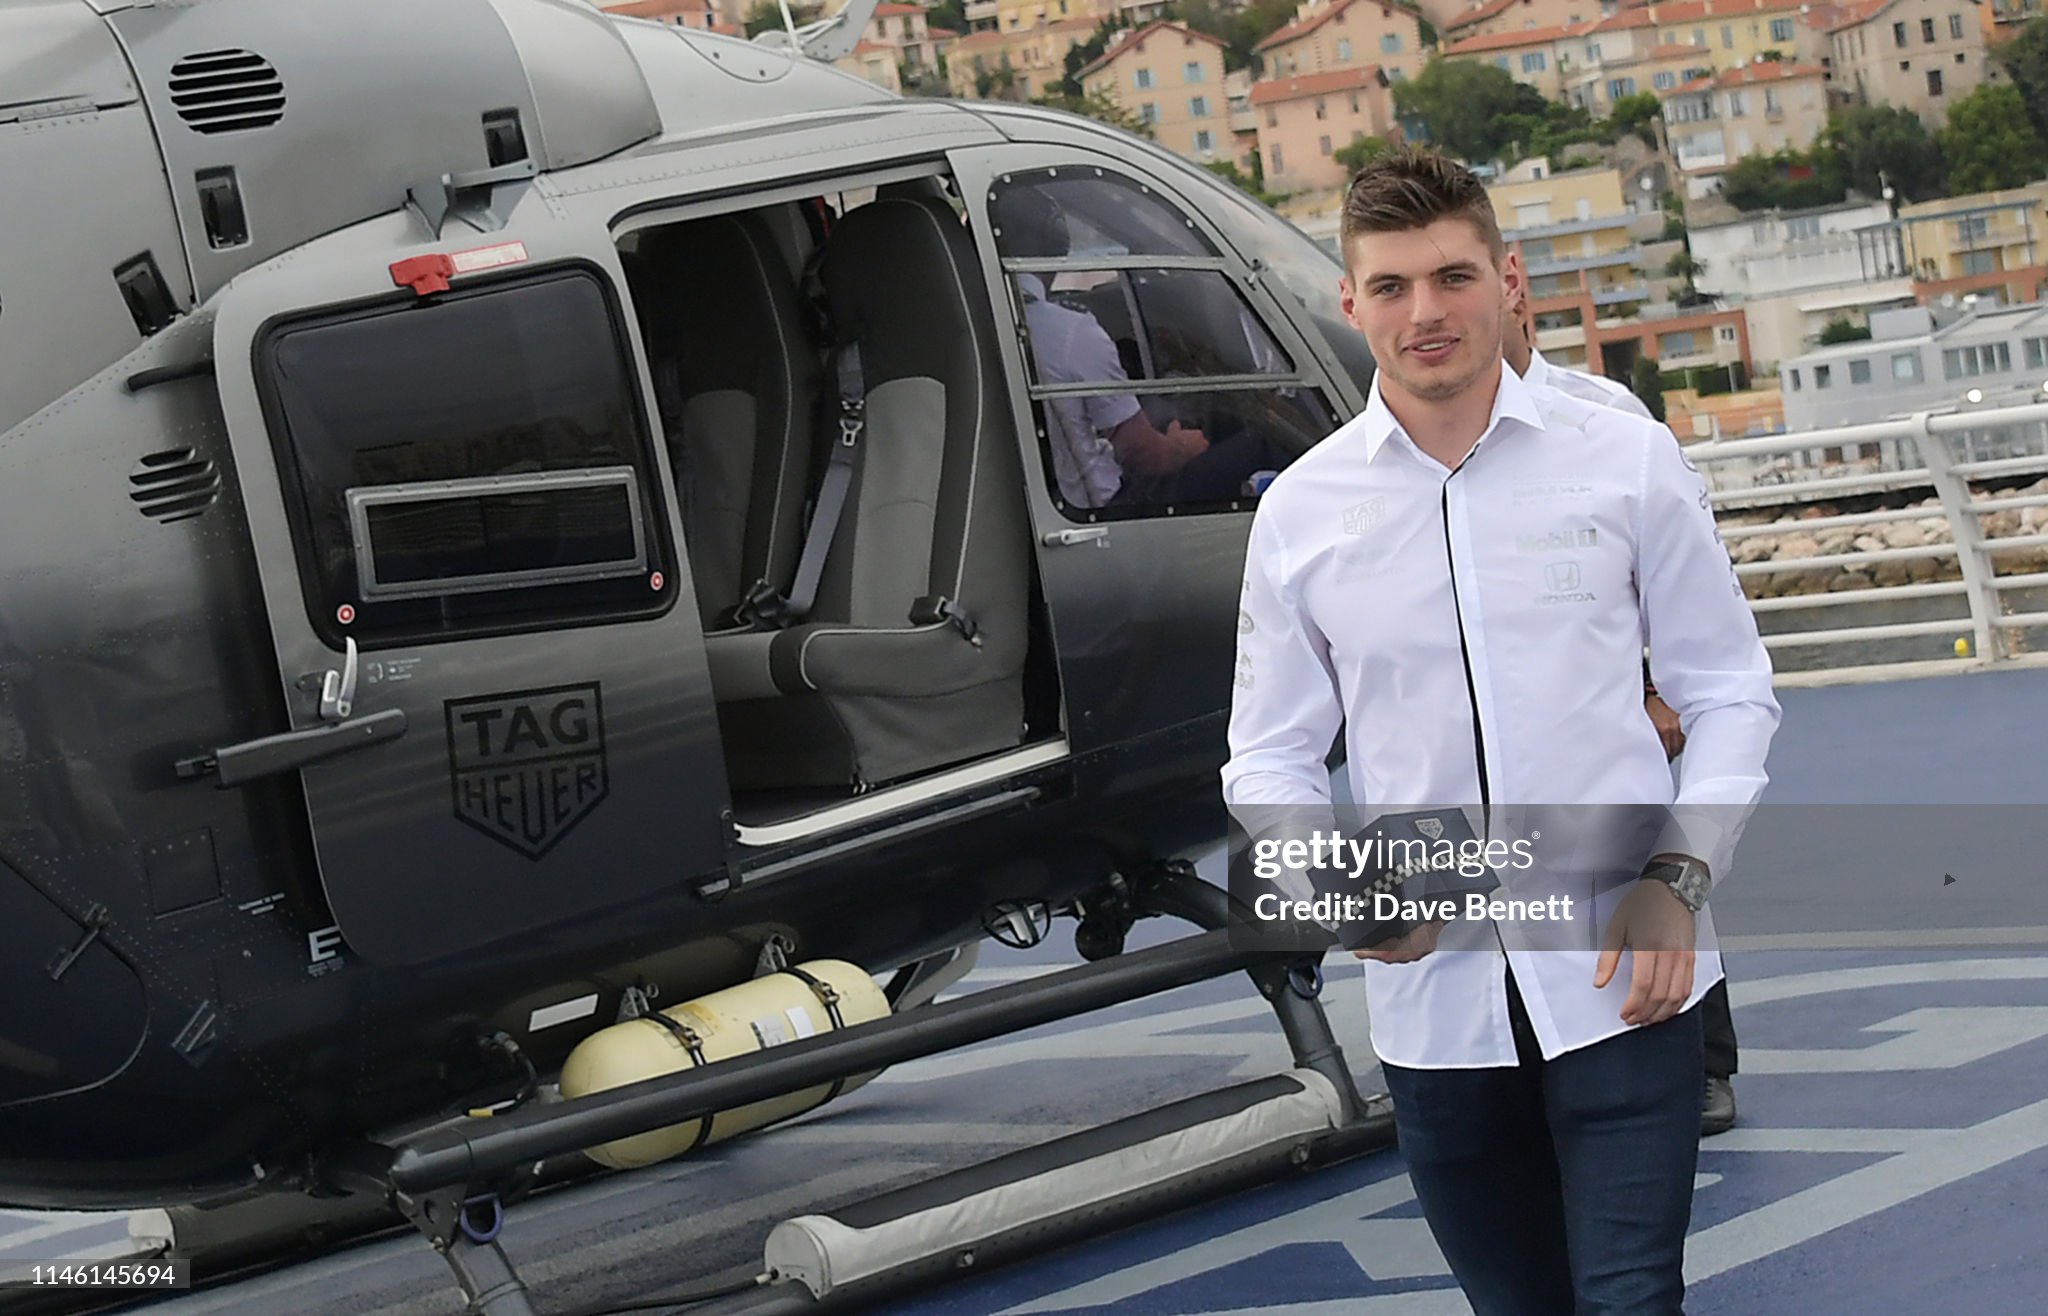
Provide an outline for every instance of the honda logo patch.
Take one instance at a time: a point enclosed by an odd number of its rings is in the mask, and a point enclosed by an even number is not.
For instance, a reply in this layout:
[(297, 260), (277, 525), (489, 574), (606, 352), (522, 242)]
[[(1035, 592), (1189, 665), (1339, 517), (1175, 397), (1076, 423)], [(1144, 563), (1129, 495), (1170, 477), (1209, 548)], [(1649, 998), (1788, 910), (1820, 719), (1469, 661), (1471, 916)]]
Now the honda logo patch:
[(604, 800), (609, 790), (600, 684), (588, 683), (446, 701), (445, 708), (455, 817), (528, 857), (538, 859)]

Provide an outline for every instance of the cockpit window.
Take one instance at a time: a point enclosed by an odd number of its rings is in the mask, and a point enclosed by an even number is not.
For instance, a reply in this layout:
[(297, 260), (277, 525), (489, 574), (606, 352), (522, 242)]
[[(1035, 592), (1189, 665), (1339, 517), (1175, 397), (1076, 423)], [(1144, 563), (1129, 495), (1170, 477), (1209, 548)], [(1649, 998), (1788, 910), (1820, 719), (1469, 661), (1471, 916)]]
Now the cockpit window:
[[(1249, 508), (1276, 474), (1335, 427), (1331, 408), (1259, 316), (1237, 282), (1242, 269), (1209, 244), (1188, 218), (1154, 191), (1091, 166), (1018, 172), (998, 179), (989, 197), (989, 219), (1013, 300), (1012, 321), (1021, 326), (1047, 480), (1058, 507), (1078, 520)], [(1123, 210), (1074, 212), (1069, 203), (1098, 207), (1106, 196), (1120, 200)]]
[(1034, 171), (1004, 180), (1004, 185), (1016, 183), (1033, 187), (1054, 203), (1064, 221), (1068, 251), (1075, 256), (1174, 256), (1213, 257), (1219, 254), (1192, 222), (1150, 188), (1098, 168), (1077, 166)]
[(647, 430), (625, 368), (624, 346), (609, 295), (593, 272), (571, 269), (450, 294), (428, 303), (398, 303), (288, 322), (271, 328), (259, 342), (259, 373), (302, 559), (310, 618), (331, 644), (351, 635), (363, 646), (640, 615), (665, 608), (674, 588)]

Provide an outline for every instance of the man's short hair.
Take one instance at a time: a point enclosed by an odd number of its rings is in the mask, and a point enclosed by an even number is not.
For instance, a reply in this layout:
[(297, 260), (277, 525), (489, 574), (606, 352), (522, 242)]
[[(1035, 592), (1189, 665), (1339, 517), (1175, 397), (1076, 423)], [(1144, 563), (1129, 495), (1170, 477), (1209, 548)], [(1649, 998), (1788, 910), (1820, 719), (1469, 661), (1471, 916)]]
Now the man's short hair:
[(1491, 202), (1478, 178), (1467, 168), (1435, 151), (1403, 146), (1374, 159), (1355, 176), (1347, 190), (1341, 214), (1340, 241), (1346, 251), (1355, 234), (1418, 230), (1444, 218), (1458, 218), (1473, 223), (1498, 267), (1506, 250)]

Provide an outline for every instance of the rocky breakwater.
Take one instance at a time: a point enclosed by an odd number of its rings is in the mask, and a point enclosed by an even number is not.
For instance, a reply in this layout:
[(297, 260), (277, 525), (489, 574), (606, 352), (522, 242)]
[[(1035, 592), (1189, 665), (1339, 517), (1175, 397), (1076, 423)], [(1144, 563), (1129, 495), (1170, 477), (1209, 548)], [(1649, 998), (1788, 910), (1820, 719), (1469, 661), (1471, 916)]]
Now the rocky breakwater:
[[(1801, 523), (1835, 517), (1844, 509), (1823, 502), (1758, 514), (1745, 512), (1723, 518), (1723, 533), (1741, 526), (1770, 525), (1774, 529), (1726, 537), (1731, 555), (1737, 565), (1775, 562), (1954, 543), (1950, 527), (1937, 499), (1931, 497), (1899, 507), (1900, 519), (1846, 527), (1805, 528)], [(1744, 573), (1741, 580), (1749, 597), (1756, 599), (1870, 589), (1961, 579), (1957, 557), (1945, 555)], [(2048, 533), (2048, 505), (1979, 513), (1980, 534), (1988, 540)], [(1990, 557), (1997, 575), (2048, 572), (2048, 545), (1993, 550)], [(2026, 487), (2001, 490), (1995, 496), (2048, 495), (2048, 476)]]

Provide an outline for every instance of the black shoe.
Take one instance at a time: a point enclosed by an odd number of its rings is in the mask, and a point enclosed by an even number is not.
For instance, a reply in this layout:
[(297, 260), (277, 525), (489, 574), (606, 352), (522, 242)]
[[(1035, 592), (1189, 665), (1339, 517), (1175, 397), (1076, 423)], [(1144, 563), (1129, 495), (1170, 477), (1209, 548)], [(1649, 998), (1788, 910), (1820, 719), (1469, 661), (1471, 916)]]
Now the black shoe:
[(1703, 1137), (1716, 1135), (1728, 1131), (1736, 1122), (1736, 1104), (1731, 1081), (1728, 1077), (1707, 1074), (1705, 1078), (1701, 1111), (1701, 1133)]

